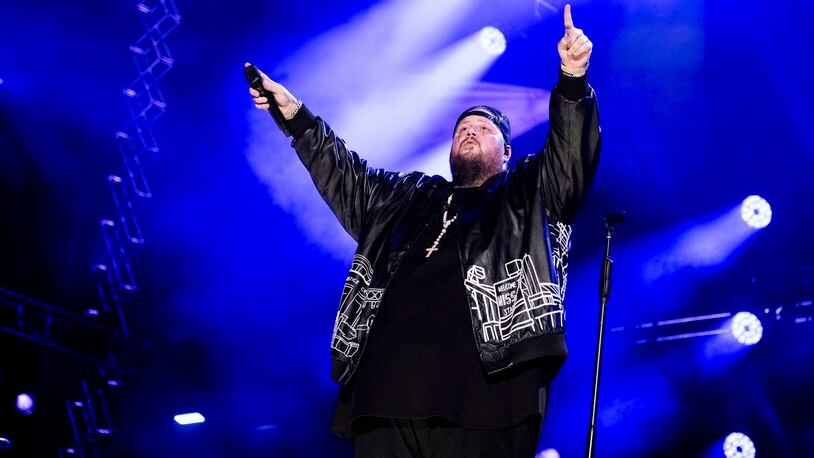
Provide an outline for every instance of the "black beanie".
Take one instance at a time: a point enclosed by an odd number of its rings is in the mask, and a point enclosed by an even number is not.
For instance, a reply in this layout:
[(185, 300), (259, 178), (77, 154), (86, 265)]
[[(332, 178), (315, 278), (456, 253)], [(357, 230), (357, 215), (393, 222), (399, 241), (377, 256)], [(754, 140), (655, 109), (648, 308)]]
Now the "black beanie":
[(497, 109), (490, 106), (482, 105), (469, 108), (462, 113), (461, 114), (456, 121), (453, 132), (457, 131), (457, 127), (463, 118), (474, 115), (484, 117), (490, 120), (495, 125), (496, 125), (503, 135), (505, 143), (509, 145), (511, 136), (511, 129), (510, 122), (507, 116)]

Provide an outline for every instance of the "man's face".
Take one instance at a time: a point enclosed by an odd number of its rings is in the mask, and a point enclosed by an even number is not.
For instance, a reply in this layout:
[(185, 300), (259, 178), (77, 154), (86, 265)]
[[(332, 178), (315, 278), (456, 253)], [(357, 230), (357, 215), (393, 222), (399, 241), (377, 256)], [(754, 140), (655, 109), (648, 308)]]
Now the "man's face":
[(465, 186), (480, 185), (484, 181), (502, 170), (505, 155), (510, 153), (501, 132), (495, 124), (485, 117), (476, 115), (471, 115), (462, 119), (457, 126), (454, 134), (450, 156), (450, 163), (453, 179), (457, 184)]

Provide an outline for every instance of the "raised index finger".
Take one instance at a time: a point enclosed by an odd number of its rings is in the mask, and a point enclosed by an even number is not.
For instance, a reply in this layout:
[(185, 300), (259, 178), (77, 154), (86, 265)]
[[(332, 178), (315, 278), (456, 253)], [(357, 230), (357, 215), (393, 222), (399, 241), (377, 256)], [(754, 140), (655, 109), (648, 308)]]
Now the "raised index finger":
[(564, 13), (564, 25), (566, 30), (570, 30), (573, 26), (573, 22), (571, 12), (571, 8), (570, 4), (566, 4), (565, 6)]

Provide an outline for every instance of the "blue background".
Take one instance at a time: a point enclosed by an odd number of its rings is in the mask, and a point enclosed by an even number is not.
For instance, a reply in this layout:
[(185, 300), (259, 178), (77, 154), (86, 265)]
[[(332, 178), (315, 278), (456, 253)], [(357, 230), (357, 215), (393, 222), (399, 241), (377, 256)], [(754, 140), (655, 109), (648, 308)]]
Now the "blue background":
[[(734, 430), (749, 434), (762, 456), (804, 456), (813, 446), (811, 325), (774, 317), (775, 307), (812, 299), (814, 202), (810, 178), (814, 165), (810, 79), (814, 51), (808, 2), (652, 1), (580, 1), (573, 4), (574, 20), (595, 42), (588, 80), (598, 93), (604, 147), (595, 185), (575, 226), (567, 300), (570, 357), (554, 385), (539, 448), (555, 447), (564, 457), (581, 455), (588, 423), (597, 312), (596, 287), (602, 240), (602, 217), (611, 208), (625, 208), (629, 219), (617, 233), (615, 283), (608, 315), (609, 326), (625, 326), (657, 320), (749, 309), (764, 321), (764, 338), (758, 345), (722, 355), (710, 354), (714, 336), (639, 346), (630, 332), (609, 333), (600, 399), (599, 456), (697, 456), (720, 447), (719, 440)], [(359, 35), (367, 22), (358, 19), (388, 2), (232, 2), (210, 0), (178, 3), (183, 23), (167, 40), (176, 63), (160, 84), (169, 109), (154, 125), (162, 154), (146, 168), (155, 197), (144, 207), (141, 220), (147, 242), (136, 266), (142, 292), (125, 312), (140, 345), (128, 361), (136, 368), (121, 395), (113, 401), (115, 431), (111, 456), (351, 456), (351, 444), (331, 436), (328, 427), (337, 388), (329, 379), (328, 348), (335, 312), (350, 259), (348, 236), (309, 210), (322, 204), (314, 191), (282, 195), (258, 170), (274, 171), (275, 160), (294, 151), (279, 148), (269, 157), (252, 158), (252, 148), (269, 135), (282, 140), (270, 118), (252, 108), (241, 69), (247, 59), (279, 75), (296, 96), (298, 81), (280, 65), (339, 27)], [(11, 2), (0, 6), (0, 187), (2, 210), (0, 286), (73, 310), (82, 311), (94, 298), (89, 268), (98, 249), (97, 221), (110, 205), (104, 177), (118, 165), (113, 133), (130, 119), (121, 90), (135, 76), (128, 47), (141, 32), (136, 10), (129, 2)], [(492, 23), (507, 34), (507, 49), (481, 77), (481, 81), (548, 90), (556, 83), (562, 3), (512, 0), (472, 1), (449, 13), (446, 38), (430, 44), (438, 51)], [(20, 451), (59, 442), (59, 399), (58, 377), (49, 372), (59, 358), (13, 340), (4, 341), (5, 369), (0, 375), (4, 399), (24, 389), (41, 392), (36, 415), (20, 419), (5, 400), (2, 425), (17, 434)], [(681, 259), (655, 274), (644, 268), (661, 256), (675, 256), (676, 241), (693, 228), (723, 218), (749, 194), (760, 194), (772, 204), (773, 222), (712, 262)], [(342, 78), (316, 64), (332, 58), (346, 66), (376, 69), (384, 65), (383, 42), (372, 41), (363, 48), (332, 49), (341, 55), (304, 54), (318, 81)], [(303, 99), (316, 114), (337, 111), (353, 103), (355, 87), (338, 85), (337, 102)], [(514, 140), (515, 153), (530, 154), (541, 146), (549, 125), (542, 123)], [(173, 414), (202, 411), (208, 422), (188, 429), (172, 424)], [(726, 228), (692, 244), (715, 246), (728, 236)], [(388, 138), (388, 130), (372, 130), (360, 142)], [(412, 109), (420, 112), (431, 102), (416, 92)], [(397, 127), (411, 112), (383, 113)], [(452, 125), (441, 119), (428, 121), (427, 131)], [(414, 133), (416, 155), (425, 143), (420, 130)], [(373, 120), (357, 118), (360, 131)]]

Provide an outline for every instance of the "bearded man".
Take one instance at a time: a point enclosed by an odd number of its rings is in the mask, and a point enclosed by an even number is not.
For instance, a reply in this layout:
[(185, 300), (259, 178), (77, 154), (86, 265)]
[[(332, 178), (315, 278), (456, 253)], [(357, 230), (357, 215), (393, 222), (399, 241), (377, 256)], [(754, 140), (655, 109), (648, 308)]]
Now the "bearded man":
[[(332, 426), (333, 433), (353, 439), (357, 457), (410, 456), (533, 457), (551, 382), (566, 357), (564, 296), (571, 224), (596, 171), (601, 142), (595, 93), (587, 83), (586, 71), (593, 44), (573, 23), (569, 4), (564, 11), (565, 35), (557, 45), (561, 63), (559, 81), (550, 96), (550, 129), (542, 151), (509, 164), (512, 153), (510, 120), (497, 109), (486, 105), (469, 108), (461, 114), (454, 127), (450, 159), (453, 182), (418, 172), (396, 173), (370, 167), (287, 89), (263, 76), (264, 89), (272, 94), (294, 138), (293, 145), (319, 191), (345, 229), (358, 243), (336, 319), (331, 347), (332, 377), (341, 387)], [(253, 88), (249, 90), (258, 109), (269, 109), (269, 100)]]

